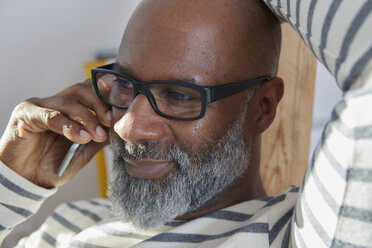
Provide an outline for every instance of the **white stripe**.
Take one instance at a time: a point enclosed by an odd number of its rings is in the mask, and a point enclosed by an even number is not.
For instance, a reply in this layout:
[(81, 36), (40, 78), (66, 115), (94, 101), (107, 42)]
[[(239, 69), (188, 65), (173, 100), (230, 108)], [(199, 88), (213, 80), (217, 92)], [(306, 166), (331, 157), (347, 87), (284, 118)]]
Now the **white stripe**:
[(342, 240), (342, 241), (351, 243), (356, 245), (368, 247), (371, 247), (372, 241), (372, 237), (371, 233), (372, 227), (372, 223), (368, 223), (359, 221), (357, 220), (346, 218), (340, 218), (340, 221), (338, 230), (336, 236), (336, 238)]
[[(332, 196), (338, 205), (341, 205), (344, 198), (344, 194), (346, 186), (346, 182), (334, 169), (329, 163), (327, 159), (322, 151), (320, 151), (317, 158), (316, 163), (318, 164), (322, 164), (322, 166), (318, 166), (314, 168), (319, 178), (323, 184), (323, 185)], [(310, 191), (311, 192), (312, 188)]]
[(333, 236), (335, 232), (337, 224), (338, 216), (337, 217), (338, 212), (336, 213), (332, 210), (322, 196), (322, 195), (318, 190), (318, 188), (315, 183), (311, 176), (307, 181), (305, 190), (303, 195), (306, 199), (314, 217), (315, 217), (329, 237)]
[(126, 248), (134, 245), (142, 241), (143, 240), (133, 238), (125, 237), (112, 236), (105, 233), (99, 230), (94, 227), (85, 230), (74, 237), (74, 240), (80, 241), (86, 243), (91, 243), (95, 245), (114, 247), (114, 244), (116, 244), (124, 243)]
[(0, 214), (1, 212), (0, 225), (1, 225), (7, 228), (12, 227), (13, 227), (17, 224), (22, 222), (27, 219), (21, 215), (18, 214), (2, 205), (0, 205)]
[[(303, 221), (303, 222), (307, 224), (303, 226), (297, 226), (297, 228), (295, 228), (297, 235), (301, 235), (304, 242), (308, 247), (326, 248), (327, 246), (326, 245), (315, 230), (314, 231), (314, 227), (310, 224), (312, 222), (309, 220), (309, 216), (306, 213), (302, 206), (301, 205), (301, 209)], [(304, 196), (300, 197), (303, 198)]]
[(372, 183), (360, 182), (355, 181), (353, 182), (349, 182), (348, 187), (348, 194), (344, 204), (350, 206), (364, 209), (368, 209), (372, 212)]
[(372, 125), (372, 117), (369, 113), (371, 112), (372, 100), (372, 92), (369, 94), (357, 97), (351, 97), (352, 91), (345, 96), (345, 99), (347, 102), (336, 105), (336, 111), (337, 111), (341, 121), (349, 128), (353, 128), (361, 126), (368, 126)]
[(39, 195), (45, 198), (50, 196), (56, 192), (56, 189), (46, 189), (38, 186), (32, 183), (26, 179), (16, 173), (9, 168), (0, 161), (0, 173), (7, 176), (5, 177), (12, 182), (17, 185), (22, 185), (24, 189), (34, 194)]

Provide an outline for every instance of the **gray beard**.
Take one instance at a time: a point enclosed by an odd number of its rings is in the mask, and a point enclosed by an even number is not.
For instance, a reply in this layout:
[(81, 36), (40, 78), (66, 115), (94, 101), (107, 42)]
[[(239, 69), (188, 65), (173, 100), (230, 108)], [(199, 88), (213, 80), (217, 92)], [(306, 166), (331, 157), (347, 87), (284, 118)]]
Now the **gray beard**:
[[(218, 139), (217, 142), (194, 152), (189, 152), (175, 145), (164, 147), (158, 144), (148, 143), (136, 146), (123, 140), (114, 132), (110, 132), (111, 147), (114, 155), (113, 166), (113, 179), (109, 187), (109, 197), (112, 204), (112, 214), (124, 221), (129, 221), (135, 227), (141, 229), (156, 229), (182, 215), (198, 209), (224, 189), (230, 185), (247, 170), (250, 159), (250, 145), (248, 149), (242, 135), (245, 116), (244, 106), (241, 114), (224, 136)], [(135, 159), (146, 158), (173, 160), (177, 166), (165, 178), (150, 180), (131, 177), (125, 170), (123, 156), (131, 157)]]

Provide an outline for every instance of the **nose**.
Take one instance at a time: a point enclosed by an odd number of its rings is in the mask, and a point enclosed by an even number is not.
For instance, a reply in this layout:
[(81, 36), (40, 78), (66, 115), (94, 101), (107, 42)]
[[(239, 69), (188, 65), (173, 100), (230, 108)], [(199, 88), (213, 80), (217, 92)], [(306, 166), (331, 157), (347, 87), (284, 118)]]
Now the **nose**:
[(160, 116), (154, 111), (149, 102), (144, 94), (138, 94), (126, 112), (118, 119), (114, 125), (114, 131), (123, 139), (127, 141), (137, 145), (153, 141), (162, 142), (166, 137), (169, 130), (166, 123), (164, 118)]

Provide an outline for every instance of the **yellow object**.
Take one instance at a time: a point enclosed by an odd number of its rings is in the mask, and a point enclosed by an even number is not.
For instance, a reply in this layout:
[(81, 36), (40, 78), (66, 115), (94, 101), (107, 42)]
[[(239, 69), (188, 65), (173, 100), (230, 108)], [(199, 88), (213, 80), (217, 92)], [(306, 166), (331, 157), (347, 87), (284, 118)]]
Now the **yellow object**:
[[(98, 184), (100, 197), (107, 198), (107, 176), (105, 155), (103, 150), (100, 150), (95, 156), (96, 168), (98, 180)], [(91, 69), (95, 67), (101, 66), (105, 64), (106, 64), (106, 60), (96, 60), (98, 61), (89, 62), (85, 64), (84, 65), (85, 73), (87, 78), (91, 78)]]

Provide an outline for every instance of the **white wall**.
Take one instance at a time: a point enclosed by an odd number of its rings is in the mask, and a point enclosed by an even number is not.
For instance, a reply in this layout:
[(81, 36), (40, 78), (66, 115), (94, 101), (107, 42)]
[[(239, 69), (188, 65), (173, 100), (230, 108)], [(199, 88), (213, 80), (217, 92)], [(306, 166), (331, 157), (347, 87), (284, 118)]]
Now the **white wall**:
[[(97, 50), (106, 49), (117, 49), (120, 43), (121, 37), (129, 17), (140, 0), (63, 0), (58, 1), (44, 0), (0, 0), (0, 97), (1, 101), (0, 108), (0, 133), (3, 133), (12, 110), (16, 104), (32, 96), (44, 97), (55, 93), (71, 84), (85, 80), (83, 64), (94, 59)], [(95, 183), (97, 177), (94, 166), (90, 164), (71, 182), (59, 189), (58, 193), (46, 201), (39, 213), (24, 225), (18, 227), (6, 241), (2, 247), (13, 247), (13, 241), (39, 226), (42, 220), (59, 204), (66, 201), (97, 197), (98, 189)]]
[[(106, 49), (117, 49), (125, 26), (130, 15), (140, 0), (65, 0), (61, 1), (41, 0), (0, 0), (0, 95), (1, 99), (0, 110), (0, 134), (4, 131), (12, 110), (17, 103), (32, 96), (44, 97), (53, 94), (69, 85), (84, 80), (83, 63), (93, 60), (97, 50)], [(7, 240), (3, 247), (12, 247), (13, 241), (28, 233), (30, 229), (36, 229), (44, 218), (61, 202), (97, 197), (98, 193), (95, 183), (96, 177), (94, 166), (90, 164), (72, 181), (60, 189), (58, 193), (46, 202), (39, 213), (31, 220), (17, 229)], [(332, 79), (323, 67), (318, 68), (315, 106), (314, 113), (314, 127), (312, 147), (317, 143), (313, 140), (319, 140), (321, 127), (325, 124), (329, 116), (331, 108), (340, 97), (340, 93), (335, 86)]]
[(329, 72), (322, 64), (318, 62), (317, 67), (316, 81), (314, 101), (313, 120), (311, 137), (310, 154), (314, 151), (317, 144), (321, 137), (322, 130), (330, 118), (332, 110), (336, 104), (340, 101), (342, 96), (342, 92), (336, 83), (335, 79)]

